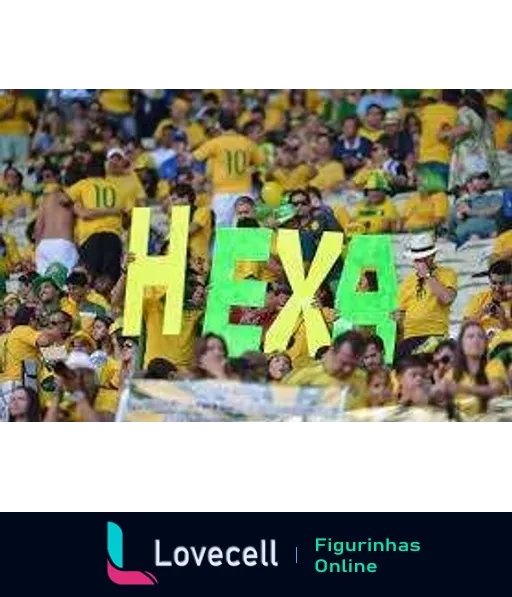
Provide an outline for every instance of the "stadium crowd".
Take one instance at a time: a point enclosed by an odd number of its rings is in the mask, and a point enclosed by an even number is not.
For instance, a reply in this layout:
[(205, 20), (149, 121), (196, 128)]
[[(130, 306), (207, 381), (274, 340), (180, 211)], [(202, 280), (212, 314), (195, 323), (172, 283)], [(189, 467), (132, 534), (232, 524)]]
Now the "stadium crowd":
[[(110, 421), (115, 417), (121, 389), (130, 378), (231, 380), (310, 386), (348, 386), (347, 410), (388, 405), (433, 405), (447, 410), (453, 419), (485, 411), (491, 399), (509, 394), (512, 383), (512, 190), (501, 183), (499, 153), (512, 154), (512, 93), (501, 90), (68, 90), (4, 90), (0, 95), (0, 160), (3, 166), (0, 182), (0, 292), (2, 304), (0, 347), (0, 421)], [(343, 231), (348, 244), (355, 234), (414, 233), (407, 255), (414, 270), (400, 283), (399, 308), (388, 315), (399, 324), (394, 363), (385, 364), (383, 342), (371, 328), (348, 330), (310, 358), (304, 321), (300, 318), (286, 351), (269, 355), (252, 351), (232, 359), (222, 336), (201, 333), (216, 229), (228, 226), (298, 229), (306, 271), (324, 231)], [(183, 324), (179, 336), (162, 336), (165, 288), (147, 288), (144, 297), (144, 333), (136, 338), (124, 335), (122, 319), (127, 267), (136, 258), (127, 251), (131, 210), (138, 205), (152, 207), (149, 254), (166, 254), (173, 205), (191, 206)], [(457, 294), (457, 272), (435, 261), (440, 237), (461, 247), (475, 238), (492, 238), (493, 252), (487, 267), (488, 289), (473, 295), (465, 310), (458, 338), (449, 338), (450, 311)], [(231, 323), (260, 325), (264, 335), (292, 293), (278, 255), (273, 250), (268, 262), (239, 262), (235, 278), (267, 281), (267, 301), (263, 308), (233, 307)], [(316, 295), (316, 304), (330, 329), (340, 314), (334, 309), (334, 292), (344, 265), (341, 258)], [(371, 292), (379, 283), (370, 269), (362, 274), (359, 290)], [(396, 196), (407, 192), (407, 200), (397, 205)]]

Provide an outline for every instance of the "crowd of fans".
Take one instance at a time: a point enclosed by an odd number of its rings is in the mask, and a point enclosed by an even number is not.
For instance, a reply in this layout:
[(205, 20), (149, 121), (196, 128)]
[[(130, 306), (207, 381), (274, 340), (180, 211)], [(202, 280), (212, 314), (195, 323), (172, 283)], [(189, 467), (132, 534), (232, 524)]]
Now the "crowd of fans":
[[(342, 385), (349, 388), (347, 410), (395, 404), (427, 404), (444, 408), (455, 419), (485, 411), (490, 400), (510, 393), (512, 376), (512, 190), (500, 185), (499, 152), (512, 154), (511, 94), (502, 90), (65, 90), (4, 90), (0, 95), (0, 160), (4, 165), (0, 181), (0, 289), (3, 310), (0, 322), (0, 421), (88, 421), (113, 420), (124, 383), (135, 375), (153, 379), (201, 379), (316, 386)], [(414, 232), (407, 255), (414, 270), (400, 284), (399, 309), (389, 314), (399, 325), (393, 365), (385, 365), (383, 340), (369, 327), (344, 332), (310, 358), (304, 321), (299, 320), (286, 351), (269, 355), (254, 351), (232, 359), (221, 336), (201, 333), (216, 229), (230, 226), (298, 229), (306, 268), (311, 263), (323, 231), (343, 231), (348, 244), (355, 234)], [(165, 288), (147, 288), (144, 297), (144, 333), (138, 338), (125, 336), (122, 319), (127, 266), (136, 258), (127, 251), (131, 210), (138, 205), (152, 207), (149, 254), (166, 254), (173, 205), (191, 206), (183, 324), (179, 336), (163, 336)], [(436, 262), (437, 240), (444, 237), (459, 247), (475, 238), (491, 238), (494, 247), (487, 271), (489, 289), (474, 295), (467, 306), (458, 339), (449, 339), (450, 310), (457, 295), (457, 271)], [(235, 278), (267, 281), (267, 298), (264, 308), (232, 307), (231, 323), (261, 325), (264, 335), (292, 293), (278, 256), (273, 250), (268, 262), (239, 262)], [(332, 299), (344, 265), (340, 258), (314, 299), (330, 330), (339, 315)], [(363, 271), (358, 290), (372, 292), (378, 285), (374, 270)], [(401, 193), (408, 193), (405, 203), (395, 200)]]

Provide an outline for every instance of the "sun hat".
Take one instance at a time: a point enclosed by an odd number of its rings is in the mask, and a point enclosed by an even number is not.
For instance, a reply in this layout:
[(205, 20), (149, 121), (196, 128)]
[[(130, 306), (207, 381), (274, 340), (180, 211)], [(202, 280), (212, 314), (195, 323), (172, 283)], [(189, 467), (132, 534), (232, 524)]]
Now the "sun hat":
[(435, 254), (438, 250), (435, 244), (435, 240), (432, 234), (427, 232), (415, 235), (411, 240), (408, 249), (405, 254), (406, 257), (413, 260), (423, 259)]

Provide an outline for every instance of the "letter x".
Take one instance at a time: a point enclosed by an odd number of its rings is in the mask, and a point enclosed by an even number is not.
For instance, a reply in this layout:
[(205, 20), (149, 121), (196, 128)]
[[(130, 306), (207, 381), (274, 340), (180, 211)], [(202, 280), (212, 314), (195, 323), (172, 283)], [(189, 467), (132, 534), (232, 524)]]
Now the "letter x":
[(278, 252), (293, 292), (292, 295), (267, 332), (265, 340), (265, 352), (269, 353), (278, 350), (285, 350), (299, 317), (303, 313), (309, 353), (313, 357), (319, 348), (330, 344), (330, 334), (319, 308), (313, 305), (315, 294), (341, 253), (343, 245), (343, 234), (336, 232), (327, 232), (323, 234), (307, 276), (305, 274), (299, 232), (292, 230), (279, 230), (277, 241)]

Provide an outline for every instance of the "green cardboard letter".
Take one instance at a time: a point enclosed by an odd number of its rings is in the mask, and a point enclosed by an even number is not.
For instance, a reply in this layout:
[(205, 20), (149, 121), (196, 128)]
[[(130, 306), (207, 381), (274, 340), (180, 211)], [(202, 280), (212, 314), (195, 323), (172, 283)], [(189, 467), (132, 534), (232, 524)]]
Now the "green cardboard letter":
[[(386, 362), (392, 362), (396, 335), (396, 324), (390, 317), (390, 313), (397, 308), (398, 300), (398, 288), (391, 235), (356, 235), (351, 240), (341, 279), (336, 294), (336, 310), (341, 317), (334, 324), (333, 337), (337, 336), (356, 325), (361, 326), (376, 326), (376, 333), (384, 340), (386, 356)], [(378, 291), (358, 291), (358, 285), (364, 270), (376, 271)]]
[(262, 330), (259, 326), (230, 324), (229, 319), (231, 306), (264, 307), (266, 299), (266, 283), (258, 280), (234, 280), (236, 261), (268, 261), (270, 253), (271, 230), (262, 228), (257, 229), (239, 228), (221, 228), (216, 231), (216, 238), (210, 284), (203, 333), (213, 332), (224, 337), (227, 343), (230, 356), (238, 356), (248, 350), (260, 350)]

